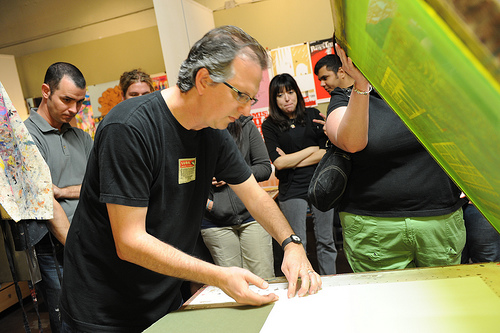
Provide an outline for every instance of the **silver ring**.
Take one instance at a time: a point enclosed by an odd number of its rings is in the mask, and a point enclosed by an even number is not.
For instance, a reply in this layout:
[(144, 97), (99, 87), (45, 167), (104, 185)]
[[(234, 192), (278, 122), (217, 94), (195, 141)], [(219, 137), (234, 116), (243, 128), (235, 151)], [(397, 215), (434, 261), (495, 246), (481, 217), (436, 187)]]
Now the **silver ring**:
[(310, 270), (309, 269), (308, 274), (311, 274), (316, 273), (314, 271)]

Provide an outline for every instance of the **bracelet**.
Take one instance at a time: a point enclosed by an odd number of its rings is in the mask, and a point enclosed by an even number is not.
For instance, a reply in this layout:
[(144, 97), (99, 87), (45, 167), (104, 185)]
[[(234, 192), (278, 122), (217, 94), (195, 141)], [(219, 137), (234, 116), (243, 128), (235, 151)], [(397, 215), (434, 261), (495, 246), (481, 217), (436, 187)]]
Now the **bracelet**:
[(209, 204), (214, 201), (211, 201), (213, 200), (208, 199), (206, 207), (206, 210), (210, 209), (209, 208)]
[(369, 89), (368, 91), (362, 91), (358, 90), (353, 84), (353, 86), (352, 90), (358, 94), (363, 95), (368, 95), (372, 90), (373, 88), (370, 84)]

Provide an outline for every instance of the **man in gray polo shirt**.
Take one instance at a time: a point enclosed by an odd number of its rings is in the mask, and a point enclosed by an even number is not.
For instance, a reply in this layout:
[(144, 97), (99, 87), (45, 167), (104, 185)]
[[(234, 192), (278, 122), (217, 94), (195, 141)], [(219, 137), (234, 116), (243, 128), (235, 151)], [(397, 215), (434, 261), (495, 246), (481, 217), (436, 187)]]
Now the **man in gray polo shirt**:
[[(61, 287), (57, 267), (58, 262), (62, 268), (63, 260), (63, 249), (70, 223), (78, 203), (82, 181), (84, 176), (88, 157), (93, 144), (92, 138), (82, 130), (71, 126), (70, 122), (81, 108), (85, 98), (86, 88), (86, 82), (80, 70), (70, 63), (59, 62), (51, 65), (47, 70), (42, 88), (42, 101), (38, 109), (32, 109), (29, 118), (24, 122), (39, 150), (49, 167), (53, 183), (54, 197), (54, 218), (46, 222), (50, 232), (36, 246), (37, 253), (42, 279), (39, 286), (49, 309), (49, 315), (52, 332), (59, 332), (61, 323), (59, 309), (59, 299)], [(55, 250), (57, 262), (53, 256), (53, 246)]]

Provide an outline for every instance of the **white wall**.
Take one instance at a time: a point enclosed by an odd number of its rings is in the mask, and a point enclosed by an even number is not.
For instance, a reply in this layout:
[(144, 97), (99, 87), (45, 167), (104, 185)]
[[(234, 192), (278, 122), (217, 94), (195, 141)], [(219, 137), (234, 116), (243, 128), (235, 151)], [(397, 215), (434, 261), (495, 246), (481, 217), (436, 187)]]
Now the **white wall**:
[(212, 10), (207, 8), (192, 0), (153, 0), (154, 4), (157, 24), (158, 28), (168, 81), (170, 86), (176, 85), (180, 65), (187, 56), (191, 46), (207, 32), (215, 27)]
[(13, 104), (22, 120), (25, 120), (28, 116), (26, 104), (23, 95), (19, 77), (15, 61), (15, 57), (12, 55), (6, 55), (0, 54), (0, 81), (3, 85)]

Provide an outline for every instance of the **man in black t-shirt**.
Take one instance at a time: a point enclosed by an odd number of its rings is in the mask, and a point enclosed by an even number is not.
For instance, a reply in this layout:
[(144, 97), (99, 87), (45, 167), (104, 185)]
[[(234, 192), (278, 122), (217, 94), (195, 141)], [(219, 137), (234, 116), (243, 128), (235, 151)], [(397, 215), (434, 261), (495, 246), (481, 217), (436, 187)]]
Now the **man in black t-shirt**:
[[(224, 26), (211, 31), (195, 44), (181, 67), (177, 86), (121, 102), (108, 114), (99, 127), (89, 161), (78, 208), (68, 235), (62, 299), (63, 332), (88, 331), (136, 332), (143, 330), (167, 313), (176, 309), (183, 303), (180, 291), (181, 279), (217, 286), (240, 303), (258, 305), (276, 301), (276, 294), (260, 295), (248, 289), (250, 283), (266, 289), (268, 283), (243, 268), (216, 266), (190, 256), (198, 235), (212, 178), (224, 179), (245, 204), (249, 211), (284, 248), (283, 271), (289, 282), (288, 297), (316, 293), (321, 287), (320, 275), (314, 272), (302, 246), (274, 201), (257, 183), (230, 135), (224, 129), (241, 115), (248, 115), (258, 90), (263, 70), (267, 69), (267, 54), (260, 44), (240, 29), (232, 26)], [(297, 291), (298, 277), (302, 279), (302, 287)]]

